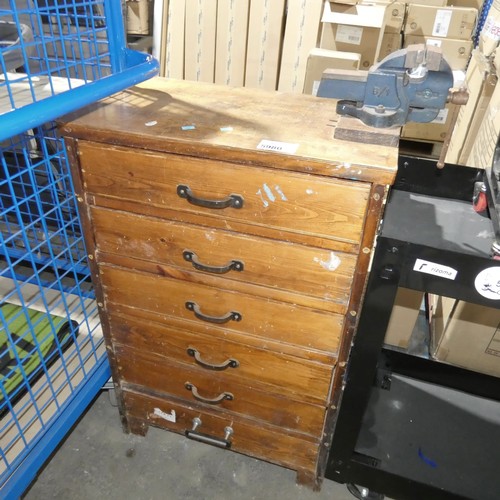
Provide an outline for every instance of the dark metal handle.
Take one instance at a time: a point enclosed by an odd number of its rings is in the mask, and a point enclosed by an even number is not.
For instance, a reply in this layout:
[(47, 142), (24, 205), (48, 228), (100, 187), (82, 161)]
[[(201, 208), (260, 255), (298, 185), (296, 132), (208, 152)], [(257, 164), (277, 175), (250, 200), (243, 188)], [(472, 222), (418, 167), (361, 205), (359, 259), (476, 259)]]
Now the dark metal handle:
[(193, 428), (190, 430), (186, 430), (185, 433), (186, 437), (205, 443), (221, 447), (226, 449), (230, 448), (232, 443), (229, 439), (233, 433), (233, 429), (227, 425), (224, 429), (224, 438), (217, 438), (204, 433), (198, 432), (196, 429), (202, 425), (202, 421), (199, 417), (195, 417), (192, 422), (193, 422)]
[(189, 301), (184, 304), (188, 310), (192, 311), (197, 318), (204, 321), (219, 324), (223, 324), (228, 322), (232, 320), (235, 321), (241, 321), (242, 316), (239, 312), (233, 311), (229, 312), (223, 316), (219, 317), (209, 316), (202, 313), (198, 305), (194, 302)]
[(235, 359), (230, 358), (220, 364), (211, 364), (204, 361), (201, 358), (199, 351), (192, 347), (189, 347), (187, 350), (188, 355), (193, 357), (197, 363), (203, 367), (211, 370), (220, 371), (224, 370), (228, 368), (237, 368), (239, 365), (239, 361)]
[(232, 194), (221, 200), (208, 200), (195, 197), (189, 187), (185, 185), (177, 185), (177, 193), (179, 197), (186, 199), (190, 203), (197, 206), (214, 209), (222, 209), (231, 207), (238, 209), (242, 208), (245, 200), (240, 195)]
[(224, 392), (220, 394), (215, 398), (212, 399), (201, 396), (198, 391), (197, 387), (190, 383), (186, 381), (185, 386), (186, 389), (192, 392), (194, 398), (199, 401), (204, 403), (211, 404), (219, 404), (226, 400), (230, 401), (234, 399), (233, 394), (228, 392)]
[(183, 253), (183, 257), (186, 261), (191, 262), (194, 268), (203, 271), (216, 274), (223, 274), (227, 273), (232, 270), (240, 272), (244, 270), (244, 264), (240, 261), (236, 260), (232, 260), (224, 266), (219, 267), (206, 265), (199, 262), (198, 257), (195, 253), (189, 250), (185, 250)]

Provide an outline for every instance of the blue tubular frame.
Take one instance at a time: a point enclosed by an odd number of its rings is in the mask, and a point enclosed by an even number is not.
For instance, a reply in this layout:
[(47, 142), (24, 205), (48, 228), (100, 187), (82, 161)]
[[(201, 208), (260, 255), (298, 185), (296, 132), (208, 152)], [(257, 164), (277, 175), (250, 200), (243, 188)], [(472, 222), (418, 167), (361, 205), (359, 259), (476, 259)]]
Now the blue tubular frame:
[[(123, 24), (121, 0), (9, 0), (10, 9), (0, 9), (0, 22), (18, 26), (18, 40), (0, 39), (0, 239), (0, 278), (3, 284), (0, 296), (0, 303), (21, 304), (17, 317), (26, 317), (28, 326), (19, 327), (12, 316), (8, 317), (0, 309), (1, 356), (9, 355), (8, 374), (0, 373), (0, 432), (6, 436), (0, 445), (0, 497), (10, 500), (19, 498), (64, 437), (111, 376), (103, 339), (98, 330), (97, 308), (89, 281), (90, 276), (64, 142), (50, 123), (57, 118), (154, 76), (158, 71), (158, 63), (149, 55), (127, 49)], [(34, 355), (39, 356), (42, 375), (36, 382), (29, 365)], [(42, 321), (35, 311), (48, 319), (49, 327), (38, 340), (34, 331)], [(57, 355), (50, 350), (47, 359), (41, 344), (47, 339), (54, 343)], [(56, 332), (63, 319), (69, 326), (61, 340)], [(35, 347), (18, 351), (23, 342), (32, 342)], [(15, 373), (23, 375), (21, 381), (12, 382)], [(44, 86), (43, 92), (36, 86), (37, 82)], [(28, 33), (25, 41), (20, 32)], [(45, 399), (36, 399), (42, 393)]]
[(16, 110), (0, 115), (2, 123), (0, 131), (0, 142), (29, 129), (51, 121), (64, 114), (74, 111), (98, 100), (148, 79), (156, 75), (158, 71), (158, 62), (151, 56), (130, 50), (123, 50), (123, 56), (128, 67), (119, 73), (108, 76), (96, 81), (51, 97), (43, 101), (33, 103)]
[[(70, 42), (75, 44), (80, 54), (89, 41), (83, 39), (78, 32), (70, 37), (65, 35), (53, 36), (42, 36), (40, 41), (35, 40), (26, 42), (20, 41), (19, 46), (25, 61), (38, 59), (42, 61), (42, 65), (49, 65), (51, 60), (59, 64), (54, 68), (44, 68), (39, 71), (27, 69), (26, 76), (18, 76), (19, 81), (27, 83), (31, 91), (33, 102), (19, 108), (14, 101), (13, 109), (8, 111), (0, 109), (1, 124), (0, 133), (0, 142), (27, 130), (41, 125), (112, 94), (155, 76), (158, 72), (159, 63), (150, 55), (127, 49), (121, 11), (121, 0), (103, 0), (106, 28), (98, 28), (107, 37), (100, 41), (92, 30), (95, 20), (91, 18), (91, 25), (84, 33), (92, 37), (92, 41), (97, 46), (107, 47), (106, 53), (94, 55), (87, 60), (82, 56), (83, 63), (90, 65), (95, 64), (110, 67), (110, 74), (103, 76), (101, 68), (91, 81), (85, 74), (83, 85), (71, 88), (72, 84), (69, 78), (70, 71), (79, 69), (73, 59), (69, 58), (64, 43)], [(33, 78), (42, 75), (52, 76), (51, 71), (55, 77), (62, 75), (68, 77), (69, 90), (56, 94), (49, 78), (52, 96), (37, 101), (33, 86)], [(21, 11), (24, 16), (29, 15), (36, 18), (35, 22), (31, 19), (32, 31), (42, 31), (41, 15), (47, 15), (47, 8), (36, 7), (32, 13), (27, 10)], [(13, 8), (12, 11), (0, 10), (0, 22), (10, 11), (15, 24), (20, 25), (22, 17)], [(61, 54), (55, 59), (48, 56), (47, 47), (59, 45)], [(8, 81), (1, 85), (6, 88), (11, 100), (15, 101)], [(83, 0), (78, 3), (88, 8), (93, 6), (92, 0)], [(0, 57), (0, 74), (4, 74), (3, 57)], [(30, 49), (36, 50), (39, 57), (29, 56)], [(67, 26), (58, 21), (59, 30), (64, 30)], [(65, 7), (71, 7), (71, 0), (66, 0)], [(10, 0), (13, 5), (15, 0)]]
[[(53, 128), (45, 127), (13, 138), (0, 146), (0, 221), (2, 228), (0, 235), (0, 252), (4, 264), (0, 269), (0, 279), (11, 282), (8, 289), (2, 288), (1, 303), (20, 303), (22, 309), (11, 318), (6, 318), (0, 309), (0, 329), (8, 339), (10, 348), (21, 343), (12, 336), (10, 325), (16, 318), (25, 316), (29, 319), (23, 333), (16, 328), (16, 335), (22, 339), (30, 341), (35, 329), (47, 316), (51, 327), (36, 343), (31, 355), (40, 356), (43, 379), (36, 381), (24, 371), (23, 363), (14, 350), (16, 362), (10, 373), (18, 370), (22, 375), (22, 383), (8, 394), (0, 376), (0, 395), (2, 399), (0, 421), (0, 434), (6, 433), (0, 444), (0, 462), (4, 469), (0, 475), (0, 497), (10, 499), (18, 498), (34, 478), (37, 472), (111, 375), (102, 337), (96, 333), (97, 324), (88, 320), (95, 317), (97, 309), (89, 283), (90, 269), (85, 265), (86, 253), (81, 235), (75, 197), (64, 142), (58, 138)], [(51, 315), (67, 320), (83, 316), (79, 324), (80, 333), (72, 326), (70, 349), (66, 355), (62, 344), (54, 333), (56, 329)], [(41, 343), (55, 338), (57, 366), (48, 364), (41, 353)], [(37, 317), (30, 318), (27, 311), (33, 308), (41, 312)], [(26, 432), (33, 425), (39, 429), (34, 436)], [(39, 402), (37, 396), (42, 393), (49, 395)], [(0, 355), (6, 355), (5, 346), (1, 346)], [(22, 451), (10, 452), (12, 446), (18, 447)], [(64, 397), (59, 394), (62, 389), (70, 395)], [(55, 405), (56, 409), (46, 413), (47, 408)], [(24, 400), (15, 398), (22, 392)], [(52, 281), (43, 276), (52, 276)]]
[(57, 447), (61, 440), (77, 421), (95, 397), (98, 392), (110, 377), (110, 367), (105, 357), (100, 362), (88, 376), (88, 381), (61, 409), (57, 418), (52, 423), (32, 448), (31, 452), (2, 486), (1, 493), (4, 500), (17, 500), (33, 480), (39, 470)]

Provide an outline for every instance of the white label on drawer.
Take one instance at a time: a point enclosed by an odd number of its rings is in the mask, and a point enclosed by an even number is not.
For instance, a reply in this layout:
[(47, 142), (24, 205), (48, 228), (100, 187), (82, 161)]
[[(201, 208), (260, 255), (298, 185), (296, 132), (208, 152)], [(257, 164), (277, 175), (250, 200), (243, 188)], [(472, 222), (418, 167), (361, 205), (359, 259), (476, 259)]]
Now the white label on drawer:
[(412, 270), (420, 272), (433, 275), (452, 280), (456, 278), (457, 274), (457, 270), (450, 267), (428, 261), (421, 259), (417, 259)]
[(175, 423), (176, 421), (176, 414), (175, 410), (171, 410), (171, 412), (170, 413), (166, 413), (161, 410), (158, 408), (154, 408), (154, 410), (153, 414), (158, 417), (171, 422)]
[(449, 28), (452, 16), (452, 10), (439, 9), (436, 14), (433, 29), (432, 36), (446, 37), (448, 33)]
[(299, 146), (298, 144), (287, 143), (283, 142), (266, 140), (263, 140), (257, 145), (257, 149), (277, 152), (280, 153), (294, 154)]
[(475, 283), (475, 287), (479, 294), (489, 299), (496, 300), (500, 300), (500, 267), (490, 267), (482, 271), (476, 276)]
[(362, 40), (363, 32), (363, 28), (356, 26), (338, 25), (335, 37), (335, 41), (337, 42), (349, 44), (360, 45)]

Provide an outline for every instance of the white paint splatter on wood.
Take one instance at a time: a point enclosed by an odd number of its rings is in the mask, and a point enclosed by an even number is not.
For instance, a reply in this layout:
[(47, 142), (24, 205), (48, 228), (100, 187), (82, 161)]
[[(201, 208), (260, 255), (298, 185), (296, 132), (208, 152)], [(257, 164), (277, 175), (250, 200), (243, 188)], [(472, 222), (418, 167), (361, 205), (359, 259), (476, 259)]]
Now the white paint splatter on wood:
[(318, 263), (325, 269), (329, 271), (334, 271), (338, 268), (341, 263), (341, 259), (333, 252), (330, 252), (330, 256), (329, 260), (325, 261), (317, 257), (314, 258), (313, 261)]
[(271, 202), (275, 202), (276, 200), (276, 199), (271, 189), (265, 182), (263, 185), (263, 189), (267, 196)]
[(288, 201), (287, 197), (285, 195), (281, 189), (279, 185), (275, 185), (275, 189), (276, 191), (279, 195), (283, 201)]
[[(264, 207), (268, 207), (270, 202), (274, 203), (277, 199), (276, 195), (273, 190), (273, 189), (269, 187), (265, 182), (262, 187), (255, 193), (260, 197)], [(279, 197), (283, 201), (289, 201), (279, 185), (274, 185), (274, 189)]]

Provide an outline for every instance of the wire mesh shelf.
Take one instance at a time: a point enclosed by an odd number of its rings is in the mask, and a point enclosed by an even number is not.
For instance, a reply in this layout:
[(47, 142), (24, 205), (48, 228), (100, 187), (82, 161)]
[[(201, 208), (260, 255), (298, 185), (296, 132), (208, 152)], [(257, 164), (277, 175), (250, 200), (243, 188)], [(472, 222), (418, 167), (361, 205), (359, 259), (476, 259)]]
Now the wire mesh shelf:
[(2, 123), (0, 130), (0, 141), (46, 122), (153, 76), (158, 71), (158, 64), (150, 55), (126, 49), (120, 0), (0, 0), (0, 112)]
[[(99, 374), (95, 383), (100, 387), (109, 376), (105, 349), (86, 260), (86, 256), (64, 143), (51, 128), (41, 127), (5, 141), (0, 150), (0, 294), (0, 485), (4, 486), (20, 468), (44, 435), (70, 404), (75, 406), (75, 397), (93, 375)], [(22, 471), (24, 487), (29, 474)], [(80, 401), (81, 412), (88, 402)]]
[(126, 49), (120, 0), (0, 0), (0, 397), (0, 498), (19, 498), (39, 469), (111, 375), (91, 282), (64, 142), (58, 135), (53, 122), (55, 118), (149, 78), (157, 73), (158, 63), (148, 55)]

